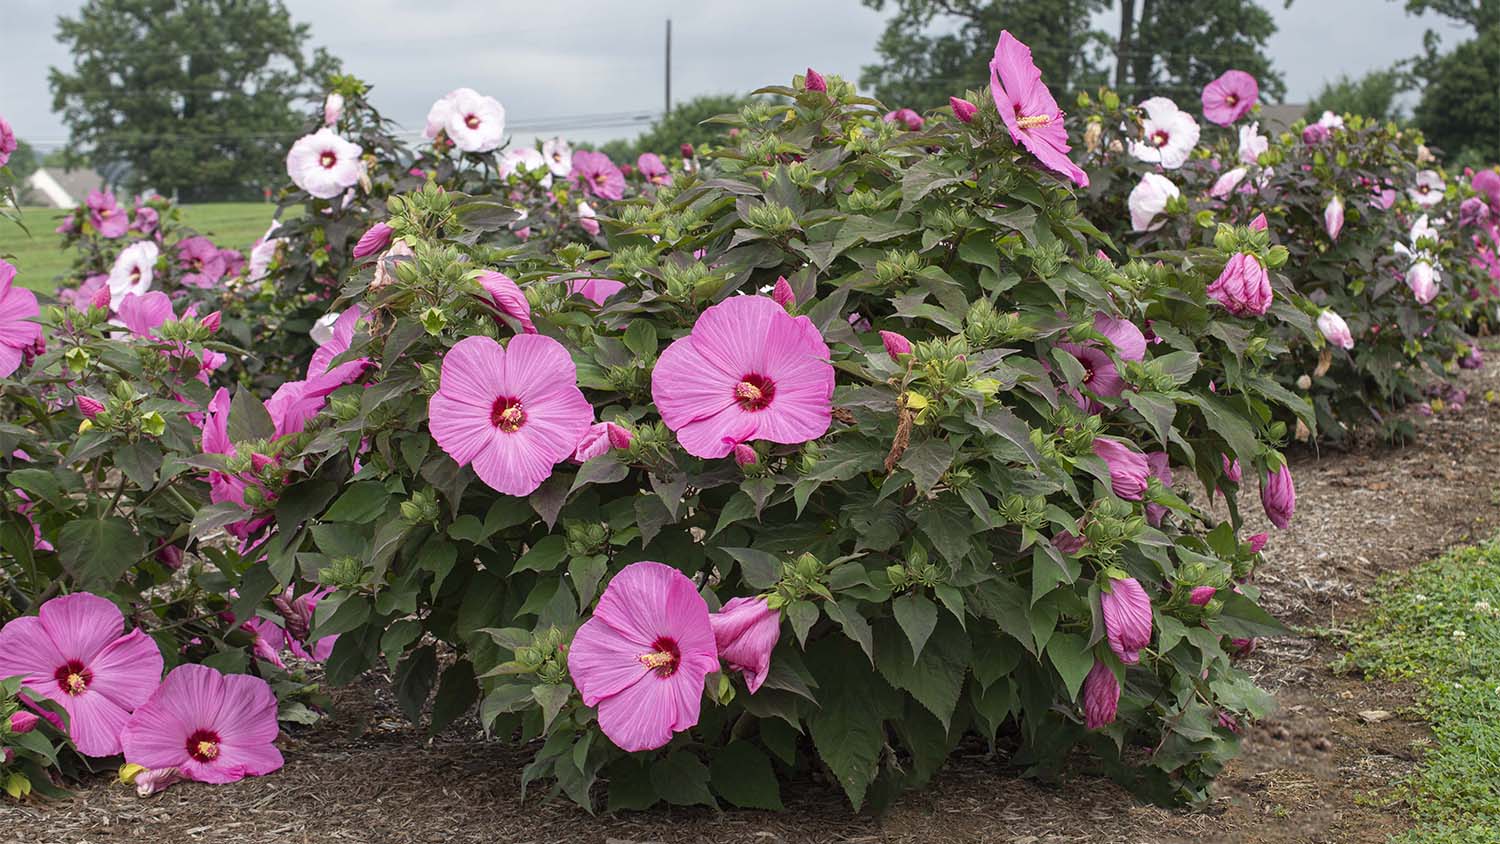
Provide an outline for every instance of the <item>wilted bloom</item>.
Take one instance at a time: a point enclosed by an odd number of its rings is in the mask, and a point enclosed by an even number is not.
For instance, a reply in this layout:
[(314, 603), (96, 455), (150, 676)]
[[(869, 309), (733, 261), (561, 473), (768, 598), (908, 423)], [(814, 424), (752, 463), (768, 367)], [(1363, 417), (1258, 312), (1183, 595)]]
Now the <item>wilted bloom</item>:
[(11, 155), (18, 147), (18, 142), (10, 124), (2, 117), (0, 117), (0, 166), (5, 166)]
[(1332, 240), (1337, 240), (1344, 224), (1345, 220), (1344, 205), (1339, 196), (1335, 195), (1329, 201), (1324, 210), (1324, 217), (1325, 229)]
[(1116, 717), (1121, 690), (1120, 683), (1110, 668), (1103, 661), (1096, 661), (1086, 677), (1082, 689), (1086, 729), (1094, 730), (1112, 723)]
[(583, 462), (606, 453), (612, 449), (628, 449), (633, 439), (633, 434), (627, 429), (612, 422), (594, 423), (584, 434), (576, 446), (573, 459), (579, 462)]
[(40, 313), (38, 303), (33, 291), (13, 285), (17, 272), (16, 267), (0, 258), (0, 378), (8, 377), (18, 369), (27, 356), (39, 350), (44, 342), (42, 326), (34, 321)]
[(637, 160), (637, 166), (643, 178), (648, 182), (655, 185), (665, 185), (671, 183), (671, 176), (669, 170), (657, 154), (649, 152), (641, 154)]
[(1159, 164), (1166, 169), (1176, 169), (1184, 164), (1199, 140), (1200, 134), (1199, 126), (1190, 114), (1179, 109), (1171, 99), (1164, 97), (1152, 97), (1139, 105), (1146, 115), (1142, 122), (1142, 140), (1131, 140), (1130, 152), (1138, 160)]
[(693, 456), (715, 458), (726, 456), (737, 442), (763, 440), (792, 445), (821, 437), (830, 425), (834, 375), (828, 347), (817, 329), (806, 316), (793, 317), (770, 298), (759, 296), (734, 296), (703, 311), (689, 335), (673, 341), (662, 354), (652, 373), (652, 395), (665, 425), (676, 433), (680, 444)]
[(1241, 465), (1238, 459), (1232, 459), (1227, 455), (1221, 455), (1222, 469), (1227, 479), (1235, 484), (1239, 484), (1242, 480), (1242, 470)]
[(825, 79), (820, 73), (809, 67), (806, 71), (804, 81), (804, 86), (805, 90), (819, 92), (827, 92), (827, 85)]
[(1327, 139), (1330, 133), (1328, 128), (1319, 123), (1311, 123), (1303, 129), (1301, 137), (1304, 143), (1309, 146), (1318, 145)]
[(1076, 553), (1086, 545), (1086, 537), (1067, 531), (1060, 531), (1053, 536), (1051, 541), (1054, 547), (1062, 553), (1071, 555)]
[(1296, 495), (1294, 483), (1288, 466), (1283, 463), (1276, 471), (1268, 472), (1261, 491), (1263, 508), (1270, 521), (1279, 529), (1287, 529), (1295, 511)]
[(1200, 95), (1205, 118), (1216, 125), (1228, 126), (1248, 114), (1258, 102), (1258, 83), (1252, 75), (1243, 71), (1231, 69), (1205, 86)]
[(1030, 48), (1016, 39), (1007, 31), (1002, 31), (990, 63), (991, 93), (999, 113), (1009, 131), (1013, 142), (1021, 144), (1049, 169), (1067, 177), (1080, 187), (1088, 187), (1088, 176), (1068, 157), (1069, 147), (1062, 112), (1048, 89), (1041, 81), (1041, 73), (1034, 63)]
[(763, 597), (736, 597), (727, 602), (719, 612), (710, 614), (710, 622), (714, 635), (719, 656), (730, 668), (743, 674), (749, 691), (753, 694), (761, 687), (769, 672), (771, 655), (779, 639), (781, 618), (780, 613), (771, 609)]
[(577, 208), (578, 221), (581, 228), (592, 236), (597, 236), (600, 231), (600, 225), (596, 218), (596, 212), (587, 202), (579, 201)]
[(1260, 155), (1266, 152), (1269, 148), (1269, 139), (1258, 132), (1258, 123), (1252, 123), (1239, 129), (1239, 146), (1238, 157), (1240, 161), (1246, 164), (1256, 164)]
[(571, 172), (573, 166), (572, 159), (573, 155), (570, 145), (559, 136), (542, 142), (542, 154), (548, 167), (554, 176), (565, 177)]
[(1180, 196), (1180, 190), (1166, 177), (1156, 173), (1145, 173), (1138, 184), (1130, 192), (1127, 201), (1132, 223), (1132, 229), (1137, 232), (1151, 231), (1161, 228), (1166, 219), (1156, 219), (1165, 213), (1168, 202), (1173, 198)]
[(950, 96), (949, 100), (951, 108), (956, 118), (961, 122), (966, 124), (972, 122), (978, 110), (976, 105), (964, 99)]
[(150, 289), (159, 252), (157, 245), (151, 240), (142, 240), (125, 247), (117, 257), (108, 278), (107, 283), (116, 306), (126, 295), (143, 293)]
[[(488, 295), (488, 301), (500, 314), (515, 320), (525, 334), (537, 334), (536, 328), (530, 317), (531, 310), (530, 305), (524, 294), (512, 279), (500, 272), (487, 270), (479, 274), (476, 280)], [(503, 322), (497, 314), (497, 321)]]
[(1317, 326), (1327, 341), (1331, 344), (1347, 350), (1353, 348), (1354, 342), (1351, 331), (1343, 318), (1331, 309), (1324, 309), (1320, 314), (1317, 320)]
[(1150, 475), (1150, 467), (1144, 455), (1134, 450), (1124, 443), (1115, 439), (1100, 437), (1093, 441), (1093, 453), (1107, 464), (1114, 494), (1123, 499), (1140, 501), (1147, 487), (1147, 481)]
[(1407, 191), (1409, 197), (1421, 207), (1430, 207), (1442, 201), (1446, 186), (1442, 178), (1436, 171), (1429, 169), (1423, 169), (1416, 174), (1413, 185)]
[(1251, 553), (1258, 553), (1264, 548), (1268, 541), (1269, 535), (1265, 533), (1259, 533), (1248, 537), (1247, 542), (1249, 546)]
[(390, 245), (393, 233), (391, 226), (384, 222), (378, 222), (371, 226), (359, 239), (352, 252), (352, 257), (357, 260), (365, 258), (383, 251)]
[(580, 188), (586, 195), (613, 200), (622, 199), (625, 185), (624, 176), (617, 166), (603, 153), (588, 151), (577, 151), (572, 158), (573, 167), (568, 179)]
[(576, 368), (566, 348), (552, 338), (535, 334), (513, 336), (507, 348), (486, 336), (470, 336), (458, 342), (443, 356), (439, 389), (429, 401), (429, 427), (435, 440), (461, 467), (472, 464), (480, 479), (497, 492), (518, 496), (528, 495), (552, 474), (554, 465), (571, 457), (593, 418), (593, 408), (577, 387)]
[(1126, 318), (1114, 316), (1101, 312), (1095, 315), (1094, 328), (1111, 342), (1121, 359), (1140, 362), (1144, 360), (1146, 341), (1144, 334), (1133, 322)]
[(296, 141), (288, 152), (286, 163), (289, 176), (298, 187), (317, 198), (332, 199), (358, 183), (362, 168), (360, 160), (363, 150), (359, 145), (344, 139), (326, 127)]
[(89, 193), (86, 203), (90, 213), (90, 222), (103, 238), (116, 238), (122, 236), (128, 230), (129, 222), (127, 211), (119, 205), (112, 192), (94, 190)]
[(59, 703), (69, 716), (69, 735), (79, 752), (88, 756), (108, 756), (121, 752), (121, 733), (132, 710), (143, 704), (156, 688), (164, 663), (156, 642), (139, 629), (123, 635), (124, 617), (114, 603), (90, 593), (79, 592), (49, 600), (41, 606), (38, 615), (15, 618), (0, 629), (0, 677), (19, 676), (27, 693)]
[(779, 276), (771, 292), (771, 297), (777, 304), (789, 309), (794, 308), (796, 304), (796, 298), (790, 284), (784, 276)]
[(1459, 225), (1465, 227), (1482, 225), (1487, 222), (1491, 214), (1487, 201), (1481, 197), (1476, 196), (1466, 198), (1461, 202), (1459, 212)]
[(1213, 599), (1217, 592), (1216, 588), (1212, 586), (1202, 585), (1192, 589), (1189, 596), (1189, 601), (1192, 605), (1199, 606), (1205, 606)]
[(1107, 637), (1111, 650), (1127, 665), (1139, 663), (1139, 651), (1149, 645), (1153, 629), (1152, 608), (1150, 600), (1143, 588), (1135, 578), (1110, 579), (1101, 594), (1101, 607)]
[(1228, 262), (1216, 281), (1206, 288), (1206, 294), (1225, 307), (1231, 314), (1243, 317), (1264, 315), (1269, 308), (1273, 295), (1266, 269), (1255, 256), (1248, 253), (1237, 253)]
[(345, 103), (343, 95), (337, 92), (330, 92), (325, 99), (323, 110), (323, 117), (325, 125), (331, 127), (340, 119)]
[(719, 668), (718, 651), (708, 609), (693, 583), (677, 569), (655, 562), (632, 562), (610, 581), (590, 618), (577, 631), (568, 653), (568, 669), (585, 705), (596, 707), (600, 729), (617, 746), (629, 752), (655, 749), (668, 743), (674, 734), (691, 728), (698, 722), (705, 677)]
[(1438, 295), (1441, 273), (1424, 254), (1416, 260), (1409, 268), (1405, 276), (1405, 281), (1419, 303), (1424, 305), (1431, 302)]
[(156, 231), (159, 226), (159, 214), (156, 209), (149, 206), (138, 206), (135, 212), (135, 217), (130, 225), (130, 229), (149, 236)]
[(913, 109), (904, 107), (886, 113), (883, 118), (885, 123), (898, 123), (908, 130), (913, 131), (920, 131), (925, 126), (925, 119)]
[(147, 701), (130, 718), (121, 735), (126, 761), (154, 770), (173, 768), (186, 779), (208, 783), (226, 783), (274, 772), (283, 766), (283, 758), (273, 743), (279, 733), (276, 698), (265, 680), (245, 674), (225, 675), (207, 665), (185, 664), (173, 669)]
[(205, 289), (215, 286), (225, 273), (225, 263), (220, 251), (207, 237), (195, 236), (182, 240), (178, 245), (178, 265), (189, 271), (182, 277), (181, 282), (186, 285)]
[(1244, 178), (1247, 173), (1247, 167), (1235, 167), (1219, 176), (1210, 190), (1210, 196), (1217, 199), (1227, 199)]
[(1465, 355), (1458, 360), (1459, 368), (1472, 370), (1482, 368), (1484, 361), (1484, 356), (1482, 351), (1478, 345), (1470, 345)]
[(896, 332), (881, 330), (879, 334), (884, 348), (893, 361), (899, 362), (901, 354), (912, 354), (912, 343), (903, 335)]

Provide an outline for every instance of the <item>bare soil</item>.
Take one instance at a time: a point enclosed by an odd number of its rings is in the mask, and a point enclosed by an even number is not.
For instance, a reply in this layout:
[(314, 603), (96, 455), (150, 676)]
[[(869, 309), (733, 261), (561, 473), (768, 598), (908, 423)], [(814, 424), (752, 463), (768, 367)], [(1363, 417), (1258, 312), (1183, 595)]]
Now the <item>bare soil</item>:
[(1448, 546), (1492, 533), (1500, 513), (1500, 407), (1483, 401), (1485, 391), (1500, 388), (1500, 375), (1494, 367), (1464, 375), (1471, 400), (1463, 410), (1421, 421), (1419, 441), (1403, 449), (1369, 446), (1342, 453), (1305, 454), (1294, 461), (1299, 509), (1291, 530), (1277, 532), (1252, 515), (1251, 529), (1272, 531), (1266, 564), (1257, 575), (1267, 605), (1295, 634), (1267, 641), (1243, 663), (1280, 701), (1279, 713), (1249, 729), (1242, 754), (1220, 778), (1213, 801), (1198, 811), (1168, 810), (1142, 804), (1107, 780), (1076, 773), (1051, 786), (1025, 780), (978, 744), (965, 745), (927, 790), (905, 795), (882, 816), (851, 814), (841, 793), (821, 782), (793, 783), (784, 788), (787, 812), (673, 810), (594, 816), (535, 789), (521, 798), (519, 776), (531, 753), (474, 741), (472, 726), (429, 739), (396, 715), (383, 677), (374, 676), (339, 694), (336, 720), (282, 737), (287, 766), (276, 775), (218, 787), (182, 783), (149, 800), (102, 777), (63, 802), (0, 803), (0, 841), (33, 844), (227, 842), (328, 842), (417, 843), (750, 842), (754, 844), (968, 842), (1030, 844), (1374, 844), (1407, 827), (1406, 812), (1391, 786), (1419, 763), (1428, 731), (1406, 711), (1413, 701), (1407, 689), (1334, 672), (1339, 627), (1360, 610), (1377, 577), (1430, 558)]

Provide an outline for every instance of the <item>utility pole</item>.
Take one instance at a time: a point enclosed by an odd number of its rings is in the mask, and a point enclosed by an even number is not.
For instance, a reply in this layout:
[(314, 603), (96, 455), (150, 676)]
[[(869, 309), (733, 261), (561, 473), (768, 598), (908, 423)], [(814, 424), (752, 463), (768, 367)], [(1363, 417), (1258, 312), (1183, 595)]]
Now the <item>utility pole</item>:
[(665, 35), (665, 86), (664, 111), (666, 115), (670, 115), (672, 107), (671, 86), (671, 60), (672, 38), (672, 24), (670, 18), (666, 20)]

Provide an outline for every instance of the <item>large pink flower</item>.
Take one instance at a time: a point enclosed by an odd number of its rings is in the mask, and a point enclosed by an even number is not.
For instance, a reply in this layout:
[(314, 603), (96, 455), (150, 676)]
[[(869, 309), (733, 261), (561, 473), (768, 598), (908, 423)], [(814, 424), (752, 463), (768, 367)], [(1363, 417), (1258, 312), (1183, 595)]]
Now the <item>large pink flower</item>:
[(181, 280), (183, 284), (204, 289), (214, 287), (227, 271), (225, 259), (221, 252), (208, 238), (200, 236), (185, 239), (178, 244), (178, 264), (188, 271)]
[(674, 341), (662, 354), (652, 375), (652, 395), (665, 424), (676, 433), (684, 449), (697, 457), (716, 458), (729, 454), (736, 444), (755, 439), (793, 445), (820, 437), (830, 426), (834, 376), (829, 349), (813, 323), (806, 316), (792, 317), (772, 299), (760, 296), (736, 296), (707, 309), (699, 317), (690, 334)]
[(314, 197), (328, 199), (336, 197), (358, 182), (362, 167), (360, 159), (364, 152), (359, 145), (346, 140), (325, 127), (296, 141), (288, 152), (286, 161), (288, 173), (294, 184)]
[(163, 658), (155, 642), (138, 628), (123, 636), (124, 620), (119, 608), (100, 596), (80, 592), (48, 600), (36, 615), (13, 619), (0, 630), (0, 677), (20, 676), (27, 692), (59, 703), (68, 714), (70, 737), (80, 753), (90, 756), (108, 756), (121, 752), (121, 733), (131, 712), (148, 700), (161, 677)]
[(605, 153), (582, 150), (572, 154), (572, 169), (568, 177), (571, 182), (579, 186), (586, 195), (613, 200), (622, 199), (625, 182), (623, 174)]
[(429, 402), (429, 427), (435, 440), (460, 466), (472, 464), (477, 474), (488, 486), (504, 494), (522, 496), (530, 494), (551, 475), (554, 465), (570, 458), (593, 419), (593, 408), (576, 385), (576, 368), (567, 350), (557, 341), (541, 334), (523, 334), (512, 338), (506, 348), (487, 336), (474, 336), (463, 339), (447, 352), (441, 365), (440, 386)]
[(1258, 101), (1258, 83), (1252, 75), (1243, 71), (1232, 69), (1206, 85), (1201, 95), (1204, 116), (1209, 121), (1221, 126), (1228, 126), (1248, 114)]
[(334, 365), (333, 361), (350, 349), (357, 324), (363, 315), (360, 306), (354, 305), (340, 313), (332, 327), (331, 335), (327, 342), (321, 343), (310, 359), (307, 374), (309, 381), (326, 376), (342, 385), (352, 383), (360, 377), (369, 364), (368, 358), (361, 358)]
[(1128, 319), (1123, 317), (1115, 317), (1100, 311), (1095, 317), (1094, 324), (1095, 330), (1109, 339), (1121, 359), (1140, 362), (1144, 360), (1146, 348), (1146, 339), (1141, 329)]
[(1103, 437), (1095, 438), (1092, 447), (1093, 452), (1106, 463), (1111, 479), (1112, 491), (1121, 499), (1140, 501), (1145, 491), (1151, 472), (1146, 457), (1119, 440)]
[(1153, 627), (1152, 608), (1150, 600), (1143, 588), (1135, 578), (1111, 579), (1101, 594), (1101, 608), (1109, 646), (1126, 665), (1139, 663), (1139, 651), (1149, 645)]
[(714, 634), (719, 655), (733, 670), (739, 671), (744, 675), (748, 690), (754, 695), (768, 677), (771, 655), (779, 639), (781, 619), (780, 612), (770, 609), (766, 599), (759, 597), (737, 597), (727, 602), (719, 612), (710, 615), (710, 621)]
[(102, 237), (113, 239), (124, 235), (129, 227), (128, 211), (119, 205), (112, 192), (94, 190), (88, 195), (86, 203), (90, 213), (90, 222)]
[(0, 116), (0, 166), (5, 166), (11, 155), (18, 147), (18, 142), (10, 125), (4, 118)]
[[(1084, 377), (1081, 385), (1099, 396), (1114, 397), (1121, 395), (1125, 388), (1125, 382), (1120, 376), (1114, 361), (1105, 350), (1091, 346), (1082, 346), (1072, 343), (1059, 343), (1058, 347), (1073, 356), (1084, 369)], [(1090, 402), (1080, 394), (1076, 396), (1079, 406), (1087, 410), (1091, 407)]]
[(175, 768), (184, 778), (207, 783), (226, 783), (274, 772), (283, 766), (283, 757), (273, 743), (278, 734), (276, 698), (265, 680), (247, 675), (225, 675), (205, 665), (185, 664), (172, 670), (147, 702), (132, 715), (121, 736), (126, 760), (153, 770)]
[(637, 167), (645, 181), (655, 185), (663, 185), (671, 183), (672, 178), (668, 169), (656, 153), (646, 152), (638, 156)]
[(616, 280), (597, 278), (589, 279), (574, 279), (567, 282), (569, 293), (580, 295), (598, 305), (603, 305), (608, 298), (626, 287), (624, 283)]
[(568, 653), (569, 671), (585, 705), (597, 707), (600, 729), (620, 748), (633, 752), (659, 748), (669, 742), (674, 734), (691, 728), (698, 722), (705, 676), (719, 668), (718, 655), (707, 606), (691, 581), (679, 571), (657, 562), (633, 562), (611, 580), (590, 619), (580, 626)]
[(8, 377), (18, 369), (26, 357), (41, 348), (44, 341), (42, 327), (33, 321), (39, 314), (39, 307), (34, 292), (12, 285), (17, 272), (14, 266), (0, 258), (0, 378)]
[(1007, 31), (1002, 31), (990, 65), (992, 97), (1013, 141), (1021, 144), (1051, 170), (1065, 176), (1081, 187), (1088, 187), (1088, 175), (1068, 158), (1069, 147), (1062, 112), (1048, 89), (1041, 81), (1041, 73), (1033, 61), (1030, 48), (1016, 39)]

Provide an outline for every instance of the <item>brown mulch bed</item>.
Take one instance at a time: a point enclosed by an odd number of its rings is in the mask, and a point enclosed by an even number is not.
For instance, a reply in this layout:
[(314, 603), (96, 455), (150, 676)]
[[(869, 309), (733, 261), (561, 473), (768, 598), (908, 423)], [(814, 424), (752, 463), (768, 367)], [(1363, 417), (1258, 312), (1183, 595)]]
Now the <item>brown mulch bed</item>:
[[(1221, 776), (1212, 801), (1199, 811), (1167, 810), (1141, 804), (1107, 780), (1074, 774), (1051, 786), (1024, 780), (977, 744), (965, 745), (929, 788), (902, 796), (883, 816), (852, 815), (841, 794), (825, 784), (803, 783), (785, 787), (786, 813), (677, 809), (595, 817), (536, 788), (520, 799), (520, 773), (531, 753), (478, 742), (454, 729), (432, 741), (400, 720), (377, 678), (342, 694), (338, 720), (282, 739), (288, 765), (278, 774), (220, 788), (183, 783), (152, 799), (137, 799), (132, 789), (102, 779), (60, 803), (0, 803), (0, 841), (40, 844), (95, 842), (390, 842), (550, 843), (555, 842), (750, 842), (754, 844), (970, 842), (1017, 844), (1373, 844), (1406, 827), (1404, 809), (1390, 795), (1390, 785), (1415, 767), (1429, 738), (1424, 725), (1404, 718), (1411, 696), (1399, 687), (1337, 674), (1329, 667), (1339, 652), (1329, 637), (1364, 605), (1364, 596), (1379, 575), (1424, 561), (1451, 545), (1491, 533), (1500, 515), (1500, 406), (1483, 402), (1485, 390), (1500, 388), (1494, 367), (1464, 377), (1472, 398), (1464, 411), (1422, 421), (1418, 442), (1406, 448), (1365, 447), (1346, 453), (1306, 454), (1293, 462), (1300, 500), (1292, 529), (1274, 533), (1258, 580), (1267, 606), (1297, 632), (1265, 643), (1244, 665), (1280, 699), (1279, 713), (1249, 730), (1241, 757)], [(1250, 528), (1267, 530), (1256, 511)]]

